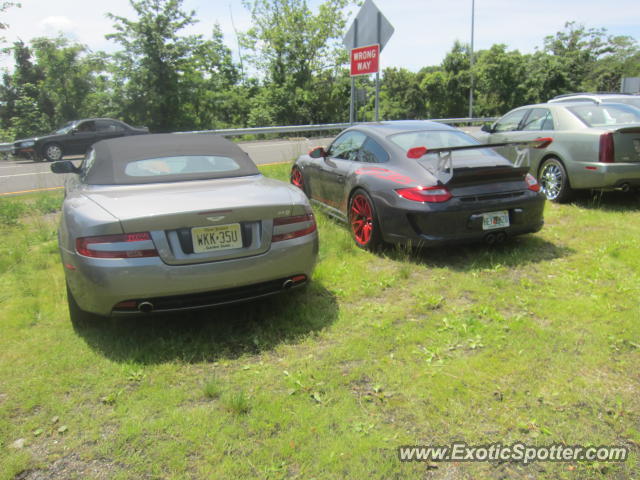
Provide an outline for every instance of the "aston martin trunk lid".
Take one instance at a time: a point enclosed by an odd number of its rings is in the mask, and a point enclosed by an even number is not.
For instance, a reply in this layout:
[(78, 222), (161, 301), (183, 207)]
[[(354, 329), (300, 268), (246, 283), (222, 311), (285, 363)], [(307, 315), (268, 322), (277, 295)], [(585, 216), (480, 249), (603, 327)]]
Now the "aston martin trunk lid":
[(204, 226), (221, 221), (241, 221), (251, 219), (271, 218), (286, 215), (291, 206), (291, 198), (288, 185), (275, 180), (260, 176), (188, 182), (162, 183), (134, 186), (103, 188), (97, 188), (86, 196), (120, 220), (125, 232), (172, 229), (187, 226)]
[(150, 232), (160, 255), (165, 262), (171, 264), (186, 264), (220, 260), (258, 254), (267, 250), (270, 245), (273, 218), (289, 216), (294, 209), (290, 187), (283, 182), (259, 176), (225, 179), (111, 187), (99, 187), (90, 189), (84, 194), (104, 209), (119, 219), (125, 233)]

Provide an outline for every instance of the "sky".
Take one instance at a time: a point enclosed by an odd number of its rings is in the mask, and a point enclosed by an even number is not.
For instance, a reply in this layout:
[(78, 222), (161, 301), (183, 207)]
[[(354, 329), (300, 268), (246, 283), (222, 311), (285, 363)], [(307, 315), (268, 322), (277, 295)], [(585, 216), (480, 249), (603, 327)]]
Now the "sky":
[[(561, 31), (566, 21), (575, 21), (589, 28), (606, 28), (610, 35), (628, 35), (640, 42), (640, 8), (637, 0), (617, 0), (611, 3), (598, 0), (475, 0), (474, 50), (486, 49), (497, 43), (506, 44), (510, 50), (530, 53), (542, 47), (544, 37)], [(425, 66), (440, 64), (456, 39), (470, 44), (472, 0), (373, 0), (376, 5), (394, 27), (395, 31), (381, 54), (380, 61), (381, 68), (402, 67), (415, 71)], [(118, 46), (114, 42), (105, 40), (105, 34), (113, 32), (113, 21), (106, 17), (107, 11), (119, 16), (135, 18), (128, 0), (99, 1), (95, 0), (21, 0), (22, 8), (12, 8), (3, 14), (0, 20), (10, 25), (2, 34), (8, 43), (20, 39), (26, 42), (38, 36), (56, 36), (60, 33), (73, 40), (86, 45), (93, 51), (115, 52)], [(183, 0), (185, 10), (195, 10), (199, 22), (184, 33), (200, 33), (208, 37), (215, 22), (219, 23), (225, 36), (225, 42), (233, 51), (235, 59), (239, 57), (234, 29), (241, 32), (247, 30), (251, 24), (250, 14), (243, 6), (241, 0)], [(13, 62), (5, 55), (0, 61), (0, 67), (7, 67)], [(348, 28), (357, 12), (357, 7), (350, 9)], [(313, 11), (321, 0), (308, 0)]]

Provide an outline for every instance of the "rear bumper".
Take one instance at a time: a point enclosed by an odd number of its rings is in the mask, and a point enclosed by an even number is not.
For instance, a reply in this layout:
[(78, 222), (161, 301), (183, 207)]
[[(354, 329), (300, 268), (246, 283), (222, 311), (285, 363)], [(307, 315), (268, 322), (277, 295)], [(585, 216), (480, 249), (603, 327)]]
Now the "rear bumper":
[[(417, 207), (411, 205), (407, 208), (384, 206), (378, 210), (385, 241), (395, 243), (411, 243), (417, 246), (436, 246), (480, 242), (499, 233), (509, 236), (538, 232), (544, 224), (543, 218), (545, 199), (541, 194), (528, 191), (523, 194), (510, 200), (467, 202), (463, 202), (456, 198), (441, 204), (421, 204)], [(509, 214), (509, 226), (497, 229), (484, 230), (482, 224), (482, 214), (506, 210)]]
[(581, 189), (587, 189), (592, 188), (596, 189), (621, 188), (626, 184), (630, 186), (640, 186), (640, 162), (630, 163), (613, 163), (609, 164), (605, 163), (594, 162), (592, 163), (580, 163), (581, 170), (570, 172), (570, 181), (572, 188)]
[(12, 151), (12, 155), (15, 157), (27, 159), (31, 159), (36, 156), (36, 151), (34, 147), (29, 147), (25, 148), (14, 148)]
[(282, 285), (285, 280), (297, 275), (304, 275), (310, 279), (315, 266), (318, 249), (317, 231), (310, 235), (273, 244), (267, 252), (255, 256), (205, 263), (186, 265), (167, 265), (158, 257), (127, 259), (108, 259), (90, 258), (62, 249), (61, 254), (68, 286), (81, 309), (90, 312), (105, 316), (136, 313), (137, 310), (122, 312), (114, 307), (121, 302), (133, 300), (155, 302), (159, 306), (154, 311), (176, 311), (244, 301), (278, 292), (287, 288)]

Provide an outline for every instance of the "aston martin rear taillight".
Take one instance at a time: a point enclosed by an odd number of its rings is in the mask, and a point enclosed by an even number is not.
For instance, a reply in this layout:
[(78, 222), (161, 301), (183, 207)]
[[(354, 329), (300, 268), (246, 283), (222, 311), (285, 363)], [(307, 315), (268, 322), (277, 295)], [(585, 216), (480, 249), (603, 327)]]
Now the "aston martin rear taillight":
[(529, 173), (528, 172), (525, 178), (525, 181), (529, 190), (531, 190), (535, 192), (539, 192), (541, 188), (535, 177)]
[(315, 219), (312, 213), (308, 213), (303, 215), (284, 217), (274, 218), (273, 223), (274, 229), (272, 238), (272, 242), (288, 240), (308, 235), (316, 231), (316, 224)]
[(76, 238), (76, 250), (79, 254), (87, 257), (100, 258), (131, 258), (154, 257), (159, 255), (148, 232), (142, 232), (140, 233), (134, 233), (110, 235), (86, 237)]
[(452, 194), (443, 186), (435, 186), (425, 187), (419, 186), (419, 187), (396, 189), (396, 193), (403, 198), (413, 201), (420, 202), (440, 203), (445, 202), (452, 198)]

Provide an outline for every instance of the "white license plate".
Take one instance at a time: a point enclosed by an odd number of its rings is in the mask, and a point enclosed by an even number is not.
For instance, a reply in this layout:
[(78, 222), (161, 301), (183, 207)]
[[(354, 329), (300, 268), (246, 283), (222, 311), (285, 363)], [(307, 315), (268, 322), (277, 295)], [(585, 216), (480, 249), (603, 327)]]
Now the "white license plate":
[(239, 222), (234, 224), (222, 225), (193, 228), (191, 233), (195, 253), (199, 253), (239, 248), (242, 248), (242, 239), (240, 226)]
[(483, 214), (483, 230), (488, 230), (507, 227), (509, 226), (509, 215), (508, 211), (498, 211), (496, 212), (489, 212)]

